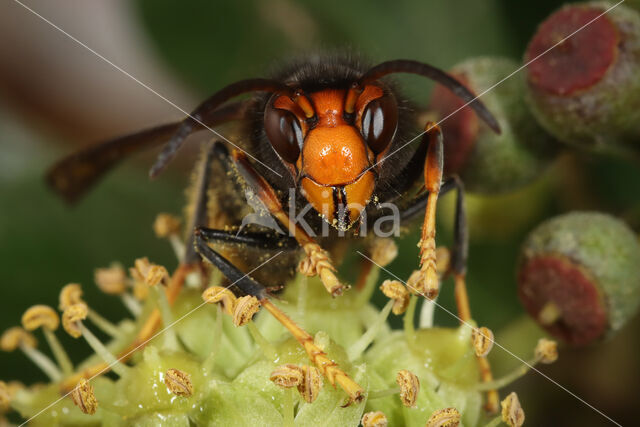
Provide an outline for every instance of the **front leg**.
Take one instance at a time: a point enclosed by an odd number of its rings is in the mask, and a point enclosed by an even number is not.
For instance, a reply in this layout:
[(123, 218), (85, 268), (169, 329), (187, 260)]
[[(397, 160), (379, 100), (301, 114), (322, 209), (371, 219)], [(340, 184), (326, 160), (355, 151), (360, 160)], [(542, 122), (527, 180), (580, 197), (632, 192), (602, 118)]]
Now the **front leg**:
[[(468, 324), (472, 319), (466, 285), (466, 270), (468, 246), (468, 235), (464, 203), (464, 188), (461, 181), (456, 177), (449, 178), (441, 187), (443, 163), (443, 147), (442, 136), (439, 128), (436, 124), (428, 123), (426, 127), (427, 131), (425, 135), (428, 144), (428, 150), (424, 168), (425, 186), (428, 193), (421, 239), (419, 244), (421, 251), (421, 267), (416, 281), (412, 283), (417, 292), (431, 299), (437, 296), (439, 289), (439, 282), (436, 270), (435, 220), (437, 199), (442, 190), (445, 192), (453, 188), (457, 190), (455, 217), (454, 245), (450, 270), (453, 274), (455, 285), (454, 291), (459, 320), (463, 324)], [(487, 357), (477, 357), (483, 382), (491, 382), (493, 377)], [(499, 399), (497, 390), (490, 390), (487, 394), (486, 409), (491, 413), (497, 412)], [(423, 198), (417, 198), (414, 206), (420, 206)]]
[(425, 188), (428, 193), (421, 238), (419, 243), (420, 251), (420, 274), (419, 279), (416, 283), (417, 291), (430, 299), (436, 298), (439, 290), (439, 283), (436, 268), (436, 248), (435, 237), (436, 231), (435, 222), (437, 202), (441, 187), (443, 172), (443, 146), (441, 130), (437, 124), (430, 122), (425, 126), (426, 132), (423, 138), (428, 145), (428, 149), (424, 167)]
[[(365, 390), (358, 384), (331, 359), (321, 348), (316, 345), (312, 336), (298, 325), (275, 305), (271, 302), (266, 288), (247, 274), (242, 272), (222, 255), (209, 246), (210, 240), (217, 240), (234, 239), (229, 235), (225, 235), (218, 230), (204, 229), (196, 229), (195, 236), (196, 248), (202, 257), (215, 266), (239, 289), (244, 293), (256, 297), (262, 307), (271, 313), (291, 334), (305, 350), (310, 360), (320, 371), (333, 386), (337, 384), (349, 395), (349, 402), (360, 402), (365, 396)], [(257, 247), (264, 245), (266, 237), (251, 236), (251, 243), (255, 243)], [(270, 247), (278, 247), (278, 241), (266, 242)]]
[(232, 155), (234, 164), (241, 176), (270, 213), (283, 225), (288, 229), (290, 234), (305, 251), (306, 257), (299, 263), (298, 270), (308, 276), (318, 275), (328, 292), (333, 296), (341, 295), (345, 287), (338, 279), (335, 274), (336, 270), (331, 261), (328, 253), (301, 227), (293, 221), (285, 212), (274, 190), (269, 184), (252, 166), (244, 153), (238, 150), (233, 150)]

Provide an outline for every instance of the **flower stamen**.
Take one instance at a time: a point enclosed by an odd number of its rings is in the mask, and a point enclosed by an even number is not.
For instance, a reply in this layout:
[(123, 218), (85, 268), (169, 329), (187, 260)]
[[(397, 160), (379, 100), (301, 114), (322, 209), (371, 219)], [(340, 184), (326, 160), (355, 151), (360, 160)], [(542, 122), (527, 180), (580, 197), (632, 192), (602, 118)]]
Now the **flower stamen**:
[(492, 331), (489, 328), (483, 327), (473, 329), (472, 334), (472, 342), (475, 353), (477, 357), (486, 357), (492, 349), (494, 342), (494, 336)]
[(396, 280), (385, 280), (380, 287), (380, 288), (384, 295), (394, 301), (392, 311), (395, 315), (399, 315), (405, 312), (409, 303), (410, 293), (402, 283)]
[(75, 338), (82, 336), (89, 345), (118, 375), (123, 376), (127, 373), (128, 368), (117, 359), (106, 347), (88, 328), (84, 326), (83, 321), (87, 318), (89, 310), (87, 304), (81, 303), (67, 307), (63, 313), (62, 320), (63, 327), (68, 334)]
[(96, 326), (105, 333), (113, 338), (122, 337), (122, 334), (118, 327), (98, 313), (94, 310), (90, 308), (82, 298), (83, 292), (81, 285), (76, 283), (70, 283), (62, 288), (59, 297), (59, 310), (64, 311), (70, 306), (78, 304), (85, 304), (88, 309), (88, 317), (92, 322)]
[(364, 414), (361, 420), (362, 427), (387, 427), (388, 423), (387, 417), (383, 412), (379, 411), (371, 411), (373, 412), (368, 412)]
[(247, 295), (237, 299), (234, 307), (233, 318), (233, 322), (235, 326), (243, 326), (250, 322), (254, 315), (258, 312), (260, 307), (260, 303), (257, 298), (251, 295)]
[(302, 367), (303, 378), (301, 383), (297, 387), (298, 390), (303, 399), (308, 403), (313, 403), (317, 398), (322, 388), (323, 384), (322, 376), (318, 368), (311, 366)]
[(21, 327), (12, 327), (5, 331), (0, 338), (0, 349), (7, 352), (11, 352), (19, 348), (25, 355), (49, 377), (51, 381), (58, 382), (62, 377), (62, 373), (56, 364), (47, 356), (36, 348), (38, 342), (33, 335), (26, 331)]
[(512, 391), (501, 403), (502, 410), (501, 413), (502, 420), (506, 423), (511, 427), (521, 427), (524, 423), (525, 419), (525, 415), (518, 398), (516, 393)]
[(402, 370), (397, 373), (396, 382), (400, 388), (400, 398), (404, 406), (409, 407), (415, 407), (419, 391), (420, 391), (420, 383), (418, 377), (408, 370)]
[(81, 379), (71, 392), (70, 396), (74, 403), (84, 414), (93, 415), (97, 411), (98, 403), (94, 393), (93, 388), (86, 379)]
[(214, 304), (218, 303), (222, 306), (222, 310), (229, 315), (233, 315), (236, 302), (237, 299), (233, 292), (226, 288), (219, 286), (211, 286), (205, 290), (202, 294), (202, 298), (206, 303), (210, 304)]
[(193, 386), (191, 380), (191, 376), (187, 373), (183, 371), (173, 368), (166, 371), (164, 375), (164, 382), (168, 390), (174, 394), (178, 396), (188, 397), (192, 396), (193, 392)]
[(302, 368), (297, 365), (291, 364), (286, 364), (280, 366), (273, 371), (270, 376), (270, 379), (273, 383), (282, 388), (290, 388), (299, 386), (303, 382), (304, 378), (304, 372)]
[(99, 289), (106, 294), (120, 297), (126, 308), (136, 317), (140, 314), (142, 309), (140, 304), (128, 291), (131, 285), (124, 269), (119, 264), (114, 264), (107, 268), (99, 268), (94, 271), (94, 280)]
[(29, 331), (33, 331), (41, 327), (45, 337), (58, 364), (66, 376), (73, 372), (73, 365), (66, 351), (53, 332), (59, 328), (60, 320), (58, 315), (51, 307), (44, 305), (35, 305), (28, 309), (23, 315), (21, 321), (25, 330)]
[(454, 407), (442, 409), (433, 412), (429, 418), (426, 423), (426, 427), (456, 427), (460, 424), (461, 416), (460, 412)]

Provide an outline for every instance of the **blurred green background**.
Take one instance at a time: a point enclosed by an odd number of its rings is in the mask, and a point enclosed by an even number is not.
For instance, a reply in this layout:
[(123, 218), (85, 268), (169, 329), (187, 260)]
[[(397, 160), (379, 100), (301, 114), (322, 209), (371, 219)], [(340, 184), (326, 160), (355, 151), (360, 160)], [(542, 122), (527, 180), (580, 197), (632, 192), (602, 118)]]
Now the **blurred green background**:
[[(160, 179), (149, 183), (146, 172), (154, 153), (139, 154), (106, 178), (86, 199), (72, 209), (53, 196), (44, 185), (43, 173), (57, 158), (87, 143), (180, 117), (181, 113), (17, 4), (5, 1), (0, 8), (0, 208), (0, 330), (19, 323), (22, 312), (35, 302), (56, 306), (59, 287), (70, 282), (83, 283), (87, 300), (111, 320), (127, 315), (118, 300), (99, 293), (93, 283), (93, 269), (117, 261), (128, 267), (140, 255), (167, 266), (176, 264), (168, 244), (155, 238), (150, 225), (158, 212), (181, 213), (192, 154), (187, 154)], [(94, 3), (32, 1), (28, 5), (186, 110), (220, 87), (241, 78), (261, 76), (280, 60), (312, 50), (351, 48), (376, 61), (400, 58), (420, 59), (445, 69), (471, 56), (500, 55), (519, 60), (538, 23), (564, 2), (549, 0), (529, 2), (507, 0), (371, 1), (189, 1), (138, 0)], [(516, 293), (514, 276), (519, 245), (528, 231), (545, 218), (567, 210), (594, 209), (612, 213), (625, 219), (636, 231), (640, 225), (640, 173), (637, 166), (619, 159), (604, 159), (571, 152), (562, 156), (538, 182), (514, 194), (485, 198), (473, 197), (468, 201), (472, 241), (468, 276), (472, 308), (478, 322), (498, 332), (498, 342), (524, 358), (528, 358), (538, 332), (527, 326)], [(609, 342), (584, 349), (562, 349), (559, 363), (541, 368), (543, 372), (619, 422), (634, 420), (640, 375), (637, 364), (639, 347), (637, 320)], [(602, 425), (607, 420), (542, 376), (532, 373), (512, 386), (519, 394), (530, 425)], [(0, 353), (0, 379), (30, 383), (45, 379), (22, 355)], [(416, 232), (402, 239), (401, 255), (389, 268), (403, 278), (416, 266)], [(430, 85), (417, 77), (401, 77), (402, 87), (418, 104), (427, 102)], [(439, 242), (446, 245), (451, 233), (451, 199), (446, 196), (440, 209)], [(492, 352), (499, 375), (518, 364), (511, 356), (497, 349)], [(63, 336), (64, 345), (78, 358), (88, 353), (84, 345)], [(439, 303), (455, 312), (450, 283), (445, 285)], [(456, 325), (456, 320), (438, 308), (435, 321), (441, 325)]]

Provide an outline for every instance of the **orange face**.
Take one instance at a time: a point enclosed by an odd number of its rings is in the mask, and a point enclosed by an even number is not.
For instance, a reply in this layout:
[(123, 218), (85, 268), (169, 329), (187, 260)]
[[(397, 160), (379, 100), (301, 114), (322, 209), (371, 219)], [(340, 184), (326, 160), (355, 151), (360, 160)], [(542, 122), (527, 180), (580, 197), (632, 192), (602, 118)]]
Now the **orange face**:
[[(384, 119), (380, 100), (388, 98), (381, 87), (371, 85), (366, 87), (353, 102), (345, 104), (348, 94), (346, 89), (326, 89), (306, 95), (301, 95), (294, 100), (285, 95), (276, 96), (265, 115), (265, 131), (274, 148), (293, 175), (303, 195), (311, 204), (330, 224), (339, 229), (346, 230), (354, 224), (371, 199), (376, 183), (377, 173), (376, 160), (381, 153), (376, 138), (390, 138), (394, 135), (383, 135)], [(395, 124), (388, 121), (387, 126), (393, 125), (393, 133), (397, 124), (397, 110), (394, 108)], [(352, 110), (350, 115), (344, 110)]]

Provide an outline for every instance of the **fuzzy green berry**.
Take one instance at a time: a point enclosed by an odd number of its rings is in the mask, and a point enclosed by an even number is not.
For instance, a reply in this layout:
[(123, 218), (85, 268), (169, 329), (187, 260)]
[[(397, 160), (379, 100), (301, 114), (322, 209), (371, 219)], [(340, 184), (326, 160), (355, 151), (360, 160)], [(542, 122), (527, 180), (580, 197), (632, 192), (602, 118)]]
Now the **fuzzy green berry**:
[(525, 54), (525, 62), (531, 61), (526, 70), (528, 101), (535, 116), (546, 130), (565, 143), (601, 152), (640, 153), (640, 12), (621, 4), (602, 15), (614, 3), (602, 2), (567, 5), (553, 14), (541, 24), (529, 44)]
[[(465, 104), (456, 97), (439, 86), (434, 91), (430, 106), (438, 115), (445, 140), (445, 170), (447, 174), (457, 173), (461, 176), (470, 192), (492, 194), (514, 190), (533, 181), (549, 163), (553, 157), (555, 142), (537, 123), (529, 111), (524, 99), (524, 84), (520, 76), (514, 75), (484, 94), (481, 99), (496, 117), (503, 131), (499, 136), (489, 128), (467, 107), (457, 110)], [(518, 64), (508, 59), (486, 57), (470, 59), (454, 67), (451, 72), (454, 76), (478, 95), (492, 87), (517, 69)]]
[(577, 212), (563, 215), (546, 221), (531, 232), (524, 244), (518, 274), (519, 297), (525, 308), (547, 331), (571, 344), (584, 345), (610, 335), (619, 329), (636, 313), (640, 300), (640, 245), (636, 235), (622, 222), (608, 215), (597, 213)]

